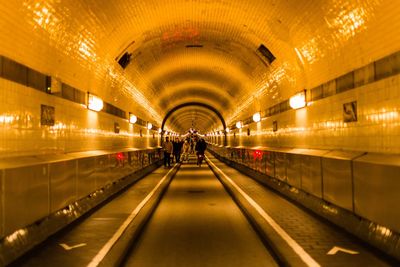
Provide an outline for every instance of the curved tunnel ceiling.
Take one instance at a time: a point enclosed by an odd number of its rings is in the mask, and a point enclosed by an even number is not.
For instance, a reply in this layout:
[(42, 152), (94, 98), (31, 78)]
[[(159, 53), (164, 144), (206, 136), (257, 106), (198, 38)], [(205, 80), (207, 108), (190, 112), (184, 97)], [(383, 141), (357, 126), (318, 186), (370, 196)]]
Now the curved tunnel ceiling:
[(178, 129), (182, 133), (188, 132), (187, 131), (192, 128), (195, 129), (201, 133), (206, 133), (206, 130), (211, 129), (217, 127), (220, 129), (226, 128), (226, 123), (221, 113), (214, 107), (204, 103), (198, 102), (187, 102), (174, 107), (168, 111), (162, 123), (161, 127), (164, 129), (166, 124), (172, 125), (174, 128), (172, 129)]
[[(218, 110), (229, 125), (237, 118), (249, 116), (254, 112), (278, 103), (300, 90), (313, 87), (400, 49), (400, 30), (397, 17), (384, 15), (400, 13), (400, 8), (396, 1), (382, 0), (312, 0), (308, 1), (246, 0), (200, 0), (196, 1), (178, 0), (171, 1), (101, 0), (50, 1), (21, 0), (17, 1), (4, 1), (0, 4), (10, 20), (1, 22), (2, 36), (10, 36), (0, 47), (2, 54), (84, 90), (91, 90), (117, 106), (127, 109), (137, 109), (139, 115), (158, 124), (172, 108), (191, 101), (207, 104)], [(175, 113), (166, 126), (176, 131), (186, 131), (194, 114), (199, 114), (198, 125), (206, 131), (217, 125), (214, 114), (194, 106)], [(262, 44), (277, 58), (270, 64), (257, 50)], [(116, 63), (125, 52), (131, 54), (131, 60), (124, 70)], [(380, 42), (388, 31), (394, 39), (389, 42)], [(18, 29), (21, 35), (12, 35), (13, 29)], [(35, 40), (28, 44), (25, 40)]]
[(169, 125), (171, 125), (179, 130), (179, 132), (183, 133), (187, 132), (191, 128), (195, 129), (201, 133), (206, 133), (205, 131), (211, 128), (212, 126), (216, 125), (220, 126), (217, 128), (222, 128), (221, 122), (218, 117), (214, 113), (207, 109), (198, 107), (187, 107), (175, 112), (170, 118), (169, 121)]

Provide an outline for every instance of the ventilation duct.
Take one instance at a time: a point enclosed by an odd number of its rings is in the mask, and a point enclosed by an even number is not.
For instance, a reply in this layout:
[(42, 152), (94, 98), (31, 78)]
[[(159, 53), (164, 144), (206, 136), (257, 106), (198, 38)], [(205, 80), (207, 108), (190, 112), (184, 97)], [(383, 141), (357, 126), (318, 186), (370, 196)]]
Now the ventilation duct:
[(191, 45), (186, 45), (186, 48), (201, 48), (204, 46), (200, 44), (189, 44)]
[(269, 49), (262, 44), (261, 44), (257, 50), (262, 57), (263, 60), (267, 61), (268, 64), (270, 64), (276, 59), (274, 55), (273, 55)]
[(125, 53), (124, 53), (118, 61), (119, 64), (124, 70), (130, 62), (132, 54), (131, 54), (127, 52)]

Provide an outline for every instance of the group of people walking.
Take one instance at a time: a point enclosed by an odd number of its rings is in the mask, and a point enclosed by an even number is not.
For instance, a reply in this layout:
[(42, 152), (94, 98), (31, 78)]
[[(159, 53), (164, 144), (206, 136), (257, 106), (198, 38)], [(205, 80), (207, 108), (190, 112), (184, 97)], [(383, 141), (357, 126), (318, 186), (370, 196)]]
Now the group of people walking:
[[(197, 157), (197, 165), (200, 166), (204, 157), (204, 153), (206, 149), (207, 144), (203, 138), (197, 139), (199, 138), (188, 138), (183, 141), (177, 138), (171, 142), (167, 136), (165, 141), (162, 146), (164, 153), (164, 167), (170, 167), (172, 162), (175, 160), (176, 163), (187, 161), (188, 163), (189, 159), (189, 155), (195, 152)], [(182, 160), (181, 158), (182, 155)]]

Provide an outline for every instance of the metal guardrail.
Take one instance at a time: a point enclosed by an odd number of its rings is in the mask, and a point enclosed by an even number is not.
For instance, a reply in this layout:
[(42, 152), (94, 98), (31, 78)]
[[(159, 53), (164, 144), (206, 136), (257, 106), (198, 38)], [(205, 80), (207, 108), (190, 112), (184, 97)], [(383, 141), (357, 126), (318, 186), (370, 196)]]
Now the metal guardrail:
[(263, 147), (225, 147), (217, 145), (209, 144), (208, 148), (227, 160), (243, 165), (255, 171), (281, 181), (295, 188), (314, 196), (363, 218), (382, 226), (382, 229), (386, 229), (400, 233), (400, 210), (394, 208), (398, 202), (398, 193), (400, 189), (400, 155), (394, 155), (349, 151), (269, 148)]
[(0, 160), (1, 209), (0, 228), (1, 237), (5, 237), (15, 231), (38, 221), (63, 208), (120, 179), (147, 167), (160, 160), (162, 155), (159, 147), (141, 150), (135, 149), (129, 149), (113, 151), (94, 151), (55, 155), (9, 158)]

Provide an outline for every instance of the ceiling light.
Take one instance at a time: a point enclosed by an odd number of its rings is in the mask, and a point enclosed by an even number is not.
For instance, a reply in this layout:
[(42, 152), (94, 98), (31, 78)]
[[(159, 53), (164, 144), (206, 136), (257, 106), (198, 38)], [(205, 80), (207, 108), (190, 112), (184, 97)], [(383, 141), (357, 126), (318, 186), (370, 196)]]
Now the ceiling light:
[(236, 128), (241, 129), (243, 126), (241, 121), (237, 121), (239, 122), (236, 122)]
[(152, 123), (148, 122), (147, 127), (147, 129), (151, 130), (153, 126)]

